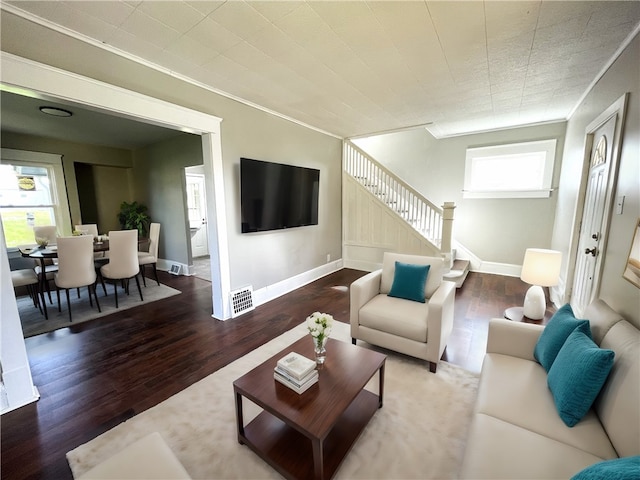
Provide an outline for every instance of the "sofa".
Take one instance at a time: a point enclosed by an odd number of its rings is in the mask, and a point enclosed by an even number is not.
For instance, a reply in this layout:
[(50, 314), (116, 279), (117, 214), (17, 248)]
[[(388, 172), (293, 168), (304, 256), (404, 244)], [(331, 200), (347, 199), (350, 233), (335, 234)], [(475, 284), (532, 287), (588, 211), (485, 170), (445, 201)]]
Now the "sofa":
[(455, 283), (443, 280), (444, 262), (442, 258), (385, 252), (383, 256), (382, 269), (370, 273), (353, 282), (350, 287), (350, 319), (352, 343), (356, 344), (357, 339), (365, 342), (428, 361), (431, 372), (435, 373), (453, 328), (455, 291)]
[[(640, 331), (614, 311), (603, 300), (596, 300), (587, 309), (585, 314), (596, 349), (614, 351), (613, 364), (593, 404), (579, 421), (570, 427), (562, 420), (550, 386), (551, 375), (562, 367), (554, 365), (565, 352), (559, 352), (548, 373), (535, 357), (544, 326), (501, 319), (490, 320), (486, 355), (482, 367), (477, 398), (459, 478), (472, 479), (568, 479), (580, 473), (579, 478), (608, 478), (602, 471), (589, 477), (587, 467), (605, 469), (633, 461), (634, 478), (640, 478), (640, 457), (628, 458), (640, 455)], [(623, 461), (602, 462), (627, 456)], [(581, 395), (574, 395), (580, 401)]]

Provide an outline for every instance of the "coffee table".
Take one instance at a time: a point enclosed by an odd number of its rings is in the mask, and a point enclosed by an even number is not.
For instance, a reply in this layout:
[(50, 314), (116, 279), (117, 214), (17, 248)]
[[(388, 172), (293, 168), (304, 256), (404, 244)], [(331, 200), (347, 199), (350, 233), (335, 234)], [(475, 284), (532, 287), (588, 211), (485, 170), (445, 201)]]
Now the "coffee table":
[[(329, 339), (326, 346), (327, 354), (326, 361), (319, 373), (319, 381), (303, 393), (299, 394), (273, 379), (273, 371), (278, 360), (288, 353), (294, 351), (309, 358), (314, 358), (313, 344), (310, 336), (305, 336), (238, 379), (233, 384), (236, 403), (236, 412), (239, 443), (245, 444), (286, 478), (297, 479), (307, 478), (326, 479), (333, 477), (341, 463), (370, 420), (383, 403), (385, 355), (340, 341)], [(243, 418), (242, 396), (264, 409), (261, 413), (245, 426)], [(364, 388), (377, 372), (379, 376), (378, 393), (374, 394)]]

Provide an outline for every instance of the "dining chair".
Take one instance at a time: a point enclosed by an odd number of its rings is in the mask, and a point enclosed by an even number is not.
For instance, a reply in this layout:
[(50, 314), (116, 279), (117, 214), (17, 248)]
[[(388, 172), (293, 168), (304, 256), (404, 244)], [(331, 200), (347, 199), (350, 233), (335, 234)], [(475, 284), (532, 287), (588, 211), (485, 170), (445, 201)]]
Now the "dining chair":
[(109, 262), (100, 268), (101, 280), (106, 279), (112, 280), (114, 284), (115, 300), (116, 308), (118, 308), (117, 283), (121, 281), (127, 294), (129, 293), (129, 279), (135, 278), (141, 301), (143, 301), (143, 297), (138, 277), (140, 270), (137, 253), (138, 235), (138, 230), (109, 231)]
[(48, 243), (48, 245), (56, 245), (57, 239), (57, 231), (55, 225), (48, 225), (44, 226), (33, 226), (34, 239), (39, 245), (38, 239), (45, 239)]
[(158, 247), (160, 227), (160, 223), (151, 223), (149, 232), (149, 247), (148, 252), (140, 251), (137, 252), (139, 264), (144, 286), (146, 287), (145, 270), (146, 265), (152, 265), (155, 278), (158, 285), (160, 285), (156, 267), (158, 255)]
[(84, 233), (82, 234), (90, 235), (95, 238), (99, 236), (97, 224), (78, 224), (80, 225), (75, 225), (75, 230)]
[(69, 288), (78, 288), (86, 286), (88, 290), (90, 304), (93, 308), (92, 295), (93, 293), (99, 313), (101, 310), (96, 292), (96, 284), (97, 276), (94, 264), (93, 249), (93, 237), (88, 235), (81, 236), (59, 237), (57, 246), (58, 258), (58, 271), (55, 275), (55, 279), (58, 307), (58, 311), (61, 312), (60, 293), (61, 288), (65, 290), (69, 317), (69, 321), (72, 322), (72, 316), (69, 292)]
[[(96, 242), (99, 236), (97, 224), (79, 224), (74, 226), (76, 231), (81, 232), (85, 235), (90, 235)], [(94, 252), (94, 258), (100, 262), (105, 261), (107, 256), (105, 252)]]
[(14, 290), (20, 287), (26, 287), (27, 291), (36, 307), (43, 313), (46, 319), (48, 319), (48, 315), (44, 298), (41, 294), (39, 287), (40, 280), (34, 270), (29, 268), (25, 269), (12, 270), (11, 273), (12, 282)]
[[(57, 260), (48, 259), (43, 262), (45, 266), (45, 270), (43, 273), (41, 265), (35, 267), (35, 271), (41, 280), (41, 284), (45, 287), (50, 303), (52, 303), (51, 295), (48, 281), (53, 280), (55, 272), (57, 272)], [(39, 245), (41, 244), (41, 240), (46, 240), (48, 246), (55, 246), (57, 241), (57, 231), (55, 225), (45, 225), (43, 226), (34, 226), (33, 229), (35, 242)]]

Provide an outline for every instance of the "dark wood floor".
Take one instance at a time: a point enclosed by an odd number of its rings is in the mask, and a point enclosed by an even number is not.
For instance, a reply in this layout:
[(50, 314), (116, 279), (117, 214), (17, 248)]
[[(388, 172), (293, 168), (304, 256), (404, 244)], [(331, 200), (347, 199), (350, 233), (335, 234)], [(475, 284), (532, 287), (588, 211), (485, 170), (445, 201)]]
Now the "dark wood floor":
[[(346, 286), (366, 272), (344, 269), (261, 306), (243, 316), (224, 322), (211, 319), (211, 283), (194, 277), (175, 277), (160, 271), (160, 281), (182, 291), (180, 295), (69, 328), (27, 339), (26, 344), (34, 381), (41, 395), (39, 401), (3, 415), (1, 419), (1, 471), (3, 479), (66, 479), (72, 476), (64, 454), (118, 424), (155, 405), (298, 324), (314, 311), (330, 312), (338, 321), (349, 322), (349, 298), (347, 290), (332, 287)], [(501, 317), (505, 307), (521, 304), (527, 285), (515, 278), (484, 274), (470, 273), (464, 286), (457, 291), (454, 330), (443, 359), (472, 371), (479, 371), (485, 349), (488, 318)]]

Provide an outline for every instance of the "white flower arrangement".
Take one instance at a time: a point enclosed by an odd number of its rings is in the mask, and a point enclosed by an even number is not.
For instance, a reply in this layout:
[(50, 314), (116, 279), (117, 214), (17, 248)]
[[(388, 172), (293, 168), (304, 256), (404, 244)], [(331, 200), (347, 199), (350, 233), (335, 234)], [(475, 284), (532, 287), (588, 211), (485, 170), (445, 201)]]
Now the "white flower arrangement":
[(316, 343), (323, 345), (325, 339), (329, 337), (334, 320), (331, 314), (317, 312), (313, 312), (306, 320), (308, 330)]

